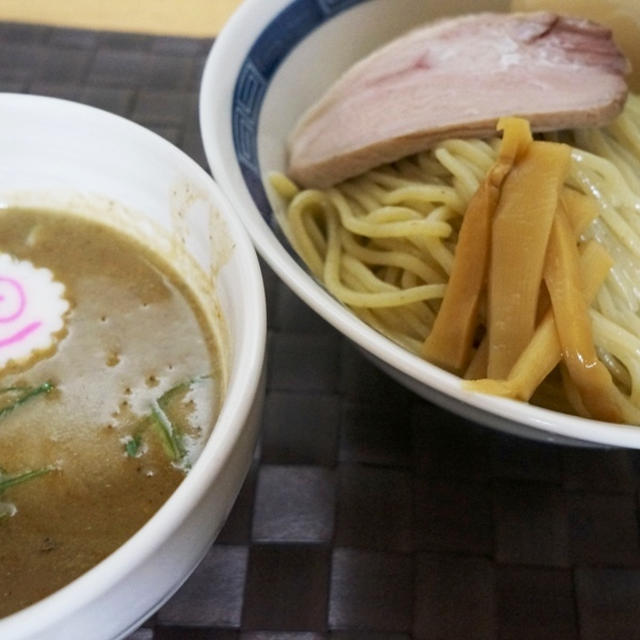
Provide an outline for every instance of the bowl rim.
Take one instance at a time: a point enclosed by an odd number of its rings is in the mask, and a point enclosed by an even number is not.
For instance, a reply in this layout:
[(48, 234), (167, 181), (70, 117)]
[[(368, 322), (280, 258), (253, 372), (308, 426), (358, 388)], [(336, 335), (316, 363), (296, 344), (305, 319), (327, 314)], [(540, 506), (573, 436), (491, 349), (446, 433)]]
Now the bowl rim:
[(241, 435), (259, 392), (262, 381), (266, 343), (266, 302), (261, 270), (255, 248), (225, 195), (208, 173), (183, 151), (154, 132), (124, 117), (95, 107), (64, 99), (30, 94), (0, 93), (0, 106), (21, 109), (28, 105), (45, 117), (49, 113), (64, 112), (71, 120), (76, 114), (88, 118), (93, 125), (114, 128), (172, 158), (182, 171), (203, 186), (223, 218), (236, 255), (241, 256), (244, 286), (236, 288), (244, 309), (252, 311), (244, 314), (237, 333), (242, 337), (236, 341), (231, 356), (240, 375), (231, 374), (220, 412), (205, 446), (184, 480), (146, 523), (124, 543), (102, 561), (74, 580), (43, 599), (0, 619), (0, 635), (21, 637), (40, 632), (96, 600), (152, 556), (155, 552), (176, 530), (223, 471), (227, 458)]
[[(482, 394), (463, 389), (459, 378), (421, 359), (380, 334), (360, 320), (326, 291), (307, 271), (303, 269), (281, 244), (252, 201), (240, 171), (231, 131), (232, 102), (238, 76), (256, 39), (277, 19), (278, 15), (298, 0), (274, 0), (267, 9), (262, 0), (245, 0), (227, 22), (211, 47), (202, 73), (199, 102), (199, 112), (201, 135), (206, 157), (216, 180), (232, 203), (261, 256), (283, 282), (304, 302), (346, 337), (402, 376), (406, 376), (457, 403), (469, 408), (475, 414), (472, 418), (489, 425), (513, 425), (515, 434), (521, 425), (540, 433), (540, 439), (554, 441), (558, 438), (566, 443), (640, 448), (640, 430), (635, 425), (615, 424), (573, 416), (514, 400)], [(294, 53), (296, 42), (287, 55)], [(269, 82), (278, 76), (276, 71)]]

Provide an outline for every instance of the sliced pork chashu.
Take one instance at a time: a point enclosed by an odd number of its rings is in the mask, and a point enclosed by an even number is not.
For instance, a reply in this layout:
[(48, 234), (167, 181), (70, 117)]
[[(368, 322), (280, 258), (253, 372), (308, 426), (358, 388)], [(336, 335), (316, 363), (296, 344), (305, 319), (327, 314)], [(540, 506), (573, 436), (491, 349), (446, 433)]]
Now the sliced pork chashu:
[(535, 131), (604, 125), (619, 113), (628, 93), (624, 77), (629, 65), (614, 43), (609, 29), (588, 21), (545, 12), (508, 14), (484, 13), (443, 20), (412, 31), (386, 45), (351, 67), (301, 119), (289, 139), (289, 175), (303, 187), (326, 187), (375, 167), (422, 150), (439, 140), (450, 137), (488, 136), (494, 133), (498, 117), (512, 114), (527, 118)]

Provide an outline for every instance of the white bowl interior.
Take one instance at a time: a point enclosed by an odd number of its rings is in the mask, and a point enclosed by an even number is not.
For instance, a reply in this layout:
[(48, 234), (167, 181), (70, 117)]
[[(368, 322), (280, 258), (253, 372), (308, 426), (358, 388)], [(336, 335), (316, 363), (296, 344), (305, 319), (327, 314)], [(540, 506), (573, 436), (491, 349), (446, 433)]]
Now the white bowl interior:
[[(266, 326), (264, 294), (258, 260), (250, 241), (219, 188), (197, 164), (160, 137), (128, 121), (93, 108), (50, 98), (5, 94), (0, 96), (0, 204), (44, 206), (76, 211), (128, 229), (172, 257), (177, 270), (198, 288), (212, 318), (216, 321), (227, 364), (227, 388), (222, 410), (205, 448), (184, 481), (150, 521), (124, 545), (96, 567), (56, 593), (26, 609), (0, 620), (0, 637), (23, 638), (119, 637), (141, 622), (179, 587), (203, 556), (226, 519), (250, 463), (257, 434), (258, 417), (262, 396), (262, 372)], [(200, 265), (198, 270), (176, 248), (176, 238), (182, 239), (187, 252)], [(214, 285), (214, 296), (206, 289), (209, 277)]]
[(318, 3), (322, 10), (313, 12), (305, 0), (275, 0), (267, 5), (259, 0), (246, 0), (214, 43), (203, 74), (200, 98), (200, 121), (205, 151), (214, 176), (232, 202), (262, 256), (286, 284), (312, 308), (357, 345), (391, 375), (422, 396), (460, 414), (506, 432), (557, 443), (640, 447), (640, 431), (634, 426), (609, 424), (570, 416), (526, 404), (462, 390), (459, 379), (416, 357), (365, 325), (326, 292), (297, 259), (281, 233), (262, 185), (266, 171), (285, 169), (286, 139), (298, 116), (350, 64), (391, 37), (418, 24), (437, 17), (484, 10), (507, 11), (508, 0), (429, 2), (422, 0), (350, 0)]

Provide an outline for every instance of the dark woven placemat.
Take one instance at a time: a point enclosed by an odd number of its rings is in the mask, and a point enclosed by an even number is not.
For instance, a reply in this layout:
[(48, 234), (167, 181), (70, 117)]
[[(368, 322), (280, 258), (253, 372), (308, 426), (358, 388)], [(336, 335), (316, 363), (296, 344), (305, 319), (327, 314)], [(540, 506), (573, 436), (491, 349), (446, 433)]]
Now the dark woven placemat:
[[(563, 448), (511, 438), (470, 423), (421, 400), (379, 372), (356, 349), (306, 307), (263, 265), (268, 298), (269, 326), (268, 386), (261, 441), (254, 465), (226, 525), (203, 562), (175, 596), (130, 637), (135, 640), (195, 639), (238, 640), (414, 640), (482, 639), (607, 640), (640, 638), (639, 454), (631, 451)], [(52, 95), (88, 103), (125, 116), (163, 135), (206, 167), (198, 130), (197, 97), (201, 71), (211, 41), (0, 24), (0, 90)]]

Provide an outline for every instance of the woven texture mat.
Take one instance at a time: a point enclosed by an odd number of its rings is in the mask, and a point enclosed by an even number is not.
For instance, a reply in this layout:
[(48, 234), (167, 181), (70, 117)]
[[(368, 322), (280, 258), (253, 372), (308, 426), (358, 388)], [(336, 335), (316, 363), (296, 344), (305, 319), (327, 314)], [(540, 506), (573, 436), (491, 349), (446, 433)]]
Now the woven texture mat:
[[(261, 440), (253, 467), (224, 529), (200, 566), (172, 599), (130, 637), (135, 640), (188, 639), (239, 640), (450, 640), (482, 639), (607, 640), (640, 638), (639, 454), (631, 451), (556, 447), (505, 436), (473, 424), (424, 402), (379, 372), (356, 349), (306, 307), (263, 265), (269, 310), (268, 385)], [(0, 90), (57, 96), (95, 105), (133, 120), (161, 134), (206, 167), (198, 130), (197, 97), (201, 72), (211, 41), (0, 24)]]

